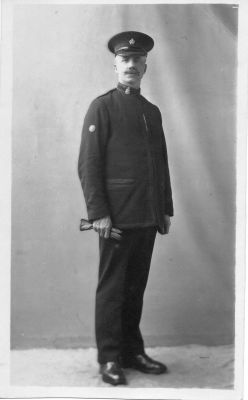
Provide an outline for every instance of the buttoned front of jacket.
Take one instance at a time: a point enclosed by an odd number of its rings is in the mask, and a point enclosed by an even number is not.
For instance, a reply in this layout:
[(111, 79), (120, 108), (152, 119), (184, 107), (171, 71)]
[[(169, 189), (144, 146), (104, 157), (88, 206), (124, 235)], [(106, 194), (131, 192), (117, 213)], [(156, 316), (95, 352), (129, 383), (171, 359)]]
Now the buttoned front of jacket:
[(124, 89), (120, 86), (99, 97), (92, 102), (85, 117), (82, 135), (78, 166), (79, 175), (85, 197), (89, 219), (94, 220), (110, 214), (114, 226), (124, 229), (129, 228), (152, 226), (157, 226), (163, 234), (164, 214), (173, 215), (173, 209), (166, 147), (162, 124), (160, 110), (138, 93), (126, 94)]

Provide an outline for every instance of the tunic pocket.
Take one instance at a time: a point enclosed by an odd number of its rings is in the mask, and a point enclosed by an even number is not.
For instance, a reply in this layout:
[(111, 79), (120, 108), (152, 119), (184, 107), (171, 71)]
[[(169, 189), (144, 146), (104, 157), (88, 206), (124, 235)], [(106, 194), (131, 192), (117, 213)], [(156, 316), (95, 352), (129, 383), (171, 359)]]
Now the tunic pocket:
[(106, 180), (106, 182), (108, 187), (121, 187), (133, 185), (135, 183), (135, 179), (131, 178), (110, 178)]
[(134, 211), (137, 206), (137, 202), (136, 198), (139, 191), (136, 180), (132, 178), (110, 178), (106, 180), (106, 188), (108, 201), (110, 206), (111, 214), (112, 219), (113, 223), (124, 223), (128, 222), (133, 219)]

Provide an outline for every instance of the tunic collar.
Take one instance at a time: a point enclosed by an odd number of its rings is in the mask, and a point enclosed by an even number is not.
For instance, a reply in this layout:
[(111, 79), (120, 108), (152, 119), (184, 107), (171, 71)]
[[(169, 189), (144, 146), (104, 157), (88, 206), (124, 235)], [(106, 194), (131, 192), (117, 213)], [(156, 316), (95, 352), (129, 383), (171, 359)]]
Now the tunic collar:
[(118, 81), (117, 89), (124, 94), (129, 95), (136, 95), (140, 94), (140, 88), (137, 89), (123, 84), (119, 82)]

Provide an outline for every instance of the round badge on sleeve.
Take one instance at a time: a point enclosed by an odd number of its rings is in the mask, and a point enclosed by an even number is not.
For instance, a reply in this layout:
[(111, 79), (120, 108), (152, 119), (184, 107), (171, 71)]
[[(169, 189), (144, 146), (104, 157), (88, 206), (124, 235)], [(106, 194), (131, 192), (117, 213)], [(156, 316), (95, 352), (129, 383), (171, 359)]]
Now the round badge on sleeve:
[(89, 128), (89, 132), (93, 133), (94, 131), (95, 133), (96, 127), (95, 125), (94, 125), (90, 125)]

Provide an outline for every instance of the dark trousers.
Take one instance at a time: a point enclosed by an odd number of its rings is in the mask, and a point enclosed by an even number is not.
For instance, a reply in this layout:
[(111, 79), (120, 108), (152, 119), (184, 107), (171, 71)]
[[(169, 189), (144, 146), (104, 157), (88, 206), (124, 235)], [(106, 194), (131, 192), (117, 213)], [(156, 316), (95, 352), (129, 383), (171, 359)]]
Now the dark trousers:
[(157, 230), (156, 227), (149, 227), (140, 229), (127, 230), (123, 232), (123, 237), (121, 241), (99, 238), (100, 254), (99, 279), (96, 294), (96, 308), (95, 317), (96, 339), (98, 351), (98, 363), (105, 363), (109, 361), (117, 361), (120, 355), (127, 359), (134, 354), (139, 354), (144, 352), (144, 345), (139, 326), (142, 312), (143, 301), (143, 297), (148, 278), (154, 243)]

